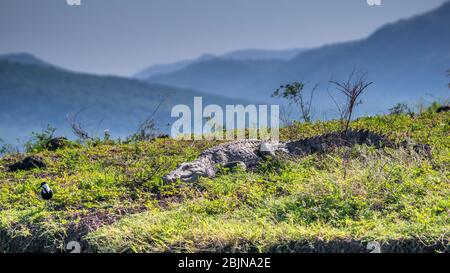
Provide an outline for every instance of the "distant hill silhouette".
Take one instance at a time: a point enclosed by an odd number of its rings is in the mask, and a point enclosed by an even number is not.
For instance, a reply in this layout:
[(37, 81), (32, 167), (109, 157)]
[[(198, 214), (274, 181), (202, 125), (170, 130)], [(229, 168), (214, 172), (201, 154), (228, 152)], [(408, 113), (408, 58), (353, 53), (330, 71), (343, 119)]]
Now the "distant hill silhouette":
[(234, 60), (241, 60), (245, 61), (252, 60), (256, 61), (259, 60), (288, 60), (293, 58), (302, 52), (303, 52), (307, 49), (296, 48), (298, 49), (276, 50), (252, 49), (248, 49), (238, 50), (223, 54), (219, 58)]
[(229, 60), (254, 61), (282, 60), (288, 60), (293, 58), (300, 53), (305, 49), (272, 50), (256, 49), (244, 49), (240, 50), (234, 51), (217, 56), (209, 54), (205, 54), (195, 59), (189, 60), (185, 60), (173, 63), (167, 64), (160, 64), (151, 66), (137, 73), (133, 76), (140, 79), (146, 79), (152, 76), (172, 73), (180, 70), (188, 66), (193, 64), (211, 60), (216, 59)]
[(54, 66), (42, 60), (31, 54), (27, 53), (11, 53), (13, 54), (8, 54), (0, 55), (0, 61), (6, 61), (11, 63), (26, 64), (47, 67)]
[(67, 114), (80, 112), (79, 118), (89, 132), (103, 136), (103, 129), (109, 129), (113, 137), (125, 137), (135, 132), (139, 124), (151, 114), (160, 100), (160, 96), (168, 96), (156, 117), (159, 127), (167, 132), (170, 128), (164, 125), (171, 121), (170, 112), (173, 105), (180, 104), (193, 105), (193, 96), (202, 96), (205, 104), (215, 103), (221, 105), (230, 104), (240, 100), (228, 99), (220, 96), (203, 94), (192, 90), (175, 88), (159, 84), (151, 84), (136, 80), (110, 76), (99, 76), (72, 72), (41, 63), (29, 62), (38, 59), (28, 54), (27, 58), (0, 60), (0, 138), (9, 143), (14, 142), (18, 138), (22, 141), (34, 131), (41, 131), (48, 123), (58, 129), (57, 133), (68, 136), (72, 136), (67, 119)]
[(153, 65), (140, 71), (133, 76), (134, 78), (141, 79), (147, 79), (147, 78), (152, 76), (172, 73), (180, 70), (192, 64), (216, 58), (214, 55), (206, 54), (194, 59), (184, 60), (172, 63), (164, 64), (159, 64)]
[(445, 73), (450, 66), (450, 1), (437, 9), (419, 16), (389, 24), (382, 27), (365, 39), (343, 43), (330, 45), (304, 51), (291, 60), (235, 60), (213, 59), (197, 62), (170, 74), (148, 77), (148, 82), (168, 84), (174, 86), (194, 89), (213, 94), (226, 94), (231, 97), (246, 98), (256, 97), (270, 101), (270, 95), (279, 85), (293, 81), (318, 82), (322, 84), (322, 92), (318, 93), (316, 104), (319, 111), (333, 108), (332, 103), (325, 90), (330, 79), (340, 80), (346, 78), (354, 68), (367, 73), (368, 77), (374, 84), (364, 98), (365, 103), (364, 110), (368, 113), (377, 113), (400, 101), (416, 102), (423, 96), (430, 94), (437, 97), (448, 96)]

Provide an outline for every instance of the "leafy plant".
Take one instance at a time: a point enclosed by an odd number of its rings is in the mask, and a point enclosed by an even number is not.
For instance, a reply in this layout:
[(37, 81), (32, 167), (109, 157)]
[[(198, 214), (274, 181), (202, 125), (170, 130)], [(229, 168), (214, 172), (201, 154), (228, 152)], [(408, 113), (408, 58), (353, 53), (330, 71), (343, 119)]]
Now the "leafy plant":
[(412, 116), (414, 115), (414, 112), (410, 109), (408, 105), (404, 103), (399, 103), (393, 107), (389, 109), (390, 115), (403, 115), (401, 114)]
[(39, 152), (46, 149), (53, 138), (54, 137), (54, 133), (56, 130), (56, 128), (54, 128), (50, 125), (46, 125), (48, 126), (40, 132), (32, 132), (32, 138), (24, 144), (26, 152)]
[(300, 82), (295, 82), (290, 84), (285, 85), (281, 85), (272, 95), (272, 97), (278, 97), (286, 99), (291, 103), (295, 104), (299, 107), (300, 111), (301, 117), (305, 122), (311, 122), (311, 110), (314, 94), (318, 87), (317, 83), (309, 92), (309, 97), (305, 90), (305, 84)]
[(17, 151), (12, 145), (4, 143), (4, 142), (0, 137), (0, 156), (3, 155), (12, 153)]

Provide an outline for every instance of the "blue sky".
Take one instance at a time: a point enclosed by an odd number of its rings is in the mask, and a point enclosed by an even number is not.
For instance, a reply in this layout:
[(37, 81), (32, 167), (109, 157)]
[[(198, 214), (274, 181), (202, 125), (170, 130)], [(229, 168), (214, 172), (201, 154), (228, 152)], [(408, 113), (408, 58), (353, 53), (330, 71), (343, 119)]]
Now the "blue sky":
[(102, 74), (129, 75), (151, 64), (164, 63), (195, 57), (204, 53), (218, 54), (237, 49), (249, 48), (278, 49), (312, 47), (335, 42), (363, 38), (384, 24), (425, 12), (438, 6), (447, 0), (383, 0), (383, 6), (370, 7), (365, 0), (166, 0), (82, 0), (82, 5), (78, 7), (68, 6), (65, 0), (0, 0), (0, 53), (27, 52), (34, 54), (48, 61), (74, 70)]

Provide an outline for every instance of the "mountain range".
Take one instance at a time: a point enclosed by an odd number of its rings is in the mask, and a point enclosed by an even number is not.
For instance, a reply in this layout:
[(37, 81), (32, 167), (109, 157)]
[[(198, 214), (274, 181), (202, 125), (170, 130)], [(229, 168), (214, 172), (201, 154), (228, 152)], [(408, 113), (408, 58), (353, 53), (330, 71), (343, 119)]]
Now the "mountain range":
[(177, 62), (166, 64), (157, 64), (144, 69), (136, 73), (133, 77), (140, 79), (146, 79), (153, 76), (171, 73), (175, 72), (194, 64), (215, 59), (233, 60), (240, 61), (263, 60), (289, 60), (305, 50), (305, 49), (270, 50), (261, 49), (245, 49), (241, 50), (238, 50), (226, 53), (218, 56), (210, 54), (204, 54), (197, 58), (188, 60), (184, 60)]
[(103, 129), (109, 129), (112, 137), (120, 137), (124, 138), (136, 131), (140, 123), (150, 116), (162, 99), (163, 103), (154, 117), (160, 130), (167, 133), (170, 129), (167, 124), (174, 121), (170, 116), (172, 107), (178, 104), (193, 105), (193, 96), (202, 96), (204, 104), (213, 104), (223, 105), (238, 102), (247, 104), (247, 101), (225, 98), (220, 96), (206, 94), (188, 89), (181, 89), (159, 84), (148, 83), (132, 79), (110, 76), (100, 76), (83, 73), (76, 73), (53, 66), (31, 55), (15, 54), (0, 57), (0, 139), (8, 143), (15, 143), (17, 138), (22, 144), (32, 132), (39, 132), (49, 124), (57, 129), (57, 134), (72, 137), (67, 115), (75, 114), (87, 131), (93, 135), (103, 136)]
[(14, 53), (10, 54), (0, 55), (0, 61), (6, 61), (10, 63), (20, 64), (29, 65), (34, 65), (42, 67), (52, 67), (53, 65), (42, 60), (31, 54), (27, 53)]
[(328, 81), (346, 79), (353, 70), (365, 72), (368, 80), (375, 82), (362, 98), (363, 104), (356, 114), (378, 114), (399, 102), (416, 103), (422, 98), (433, 100), (449, 97), (447, 72), (450, 67), (450, 1), (430, 12), (383, 26), (366, 38), (337, 44), (332, 44), (310, 49), (274, 50), (239, 50), (217, 56), (204, 55), (196, 59), (149, 67), (130, 78), (111, 76), (103, 76), (74, 72), (52, 64), (26, 53), (0, 55), (0, 139), (10, 143), (18, 139), (23, 142), (32, 131), (40, 131), (48, 124), (58, 128), (57, 135), (71, 136), (67, 116), (71, 113), (79, 113), (78, 117), (88, 131), (101, 136), (103, 129), (109, 129), (113, 137), (125, 137), (131, 134), (155, 109), (162, 97), (166, 98), (155, 118), (160, 128), (165, 132), (169, 129), (166, 125), (175, 120), (169, 116), (173, 105), (180, 104), (192, 105), (194, 96), (202, 96), (205, 104), (246, 104), (253, 102), (281, 103), (270, 96), (280, 85), (296, 81), (306, 82), (309, 89), (315, 83), (320, 84), (313, 103), (316, 117), (326, 111), (328, 119), (334, 116), (334, 104), (329, 94), (338, 95)]
[(331, 79), (340, 81), (346, 79), (354, 69), (365, 74), (368, 80), (375, 82), (362, 99), (365, 105), (362, 111), (366, 114), (380, 113), (398, 102), (414, 103), (423, 98), (431, 100), (448, 96), (446, 72), (450, 67), (450, 2), (447, 2), (438, 8), (418, 16), (385, 25), (366, 38), (302, 51), (289, 59), (246, 59), (212, 58), (194, 62), (173, 72), (146, 77), (148, 82), (164, 84), (184, 88), (191, 88), (211, 94), (223, 94), (235, 98), (248, 98), (257, 97), (270, 102), (270, 96), (279, 85), (299, 81), (311, 84), (319, 83), (315, 107), (318, 112), (330, 110), (335, 106), (327, 93), (331, 92), (329, 83)]

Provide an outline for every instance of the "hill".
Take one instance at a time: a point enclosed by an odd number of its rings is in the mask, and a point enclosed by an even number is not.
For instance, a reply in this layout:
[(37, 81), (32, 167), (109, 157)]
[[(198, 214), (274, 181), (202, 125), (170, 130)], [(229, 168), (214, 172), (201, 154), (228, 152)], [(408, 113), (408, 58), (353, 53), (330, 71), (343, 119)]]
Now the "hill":
[(8, 54), (0, 55), (0, 61), (6, 61), (12, 63), (22, 64), (35, 65), (43, 67), (47, 67), (54, 66), (42, 60), (31, 54), (25, 53), (11, 53), (13, 54)]
[[(353, 129), (366, 129), (384, 134), (392, 141), (399, 142), (407, 140), (430, 145), (431, 156), (406, 149), (379, 148), (363, 145), (346, 148), (339, 148), (327, 153), (316, 153), (296, 160), (284, 161), (269, 160), (255, 170), (231, 172), (225, 169), (216, 178), (201, 178), (198, 182), (165, 184), (161, 178), (180, 163), (194, 159), (205, 149), (218, 143), (209, 141), (177, 141), (170, 139), (159, 139), (149, 142), (121, 143), (110, 141), (70, 145), (56, 151), (43, 151), (27, 155), (43, 158), (46, 168), (12, 172), (7, 170), (9, 165), (22, 159), (25, 155), (9, 155), (0, 159), (0, 252), (56, 252), (65, 250), (65, 244), (70, 241), (80, 241), (84, 251), (96, 252), (367, 252), (367, 242), (378, 241), (383, 252), (424, 252), (449, 251), (450, 191), (449, 174), (450, 112), (436, 113), (429, 111), (413, 117), (397, 115), (360, 118), (350, 124)], [(292, 140), (315, 136), (338, 130), (338, 121), (310, 123), (297, 123), (281, 130), (282, 140)], [(39, 185), (46, 181), (54, 191), (54, 198), (47, 203), (39, 198)]]
[(289, 60), (295, 57), (307, 49), (296, 48), (298, 49), (276, 50), (252, 49), (248, 49), (238, 50), (223, 54), (219, 58), (234, 60), (241, 60), (245, 61), (250, 60)]
[(158, 64), (150, 66), (136, 73), (133, 77), (139, 79), (146, 79), (151, 76), (167, 74), (175, 72), (180, 70), (192, 64), (199, 62), (216, 58), (215, 56), (209, 54), (205, 54), (195, 59), (184, 60), (172, 63), (164, 64)]
[(2, 121), (0, 125), (0, 138), (7, 142), (12, 143), (18, 138), (23, 142), (32, 131), (40, 131), (49, 124), (58, 129), (57, 134), (72, 136), (67, 119), (67, 114), (80, 112), (79, 117), (80, 121), (90, 133), (102, 136), (104, 129), (109, 129), (113, 137), (125, 137), (135, 132), (139, 124), (152, 114), (162, 96), (167, 98), (155, 117), (161, 130), (168, 131), (167, 123), (173, 121), (170, 116), (171, 108), (175, 105), (180, 104), (193, 105), (193, 96), (202, 96), (205, 104), (215, 103), (220, 105), (231, 104), (239, 101), (224, 98), (220, 96), (204, 94), (196, 91), (171, 87), (159, 84), (151, 84), (131, 79), (109, 76), (99, 76), (68, 71), (51, 66), (0, 60), (0, 117)]
[(332, 79), (339, 80), (346, 79), (352, 70), (356, 69), (367, 73), (367, 78), (375, 83), (363, 99), (368, 114), (380, 113), (397, 102), (402, 101), (411, 103), (419, 101), (421, 97), (448, 97), (445, 72), (450, 66), (450, 27), (450, 1), (435, 10), (404, 20), (383, 26), (367, 38), (356, 41), (328, 45), (318, 48), (303, 51), (293, 59), (273, 61), (250, 61), (213, 59), (195, 63), (170, 74), (148, 77), (149, 82), (162, 83), (185, 88), (191, 88), (213, 94), (226, 94), (231, 97), (248, 98), (257, 96), (270, 102), (270, 94), (280, 85), (295, 81), (314, 83), (322, 83), (316, 99), (318, 113), (334, 106), (327, 93), (328, 81)]
[(215, 59), (227, 60), (250, 61), (259, 61), (282, 60), (288, 60), (293, 58), (297, 55), (304, 51), (304, 49), (273, 50), (251, 49), (244, 49), (230, 52), (217, 56), (209, 54), (203, 55), (195, 59), (189, 60), (185, 60), (168, 64), (161, 64), (150, 66), (135, 74), (134, 77), (140, 79), (146, 79), (153, 76), (173, 73), (181, 70), (193, 64), (199, 63)]

